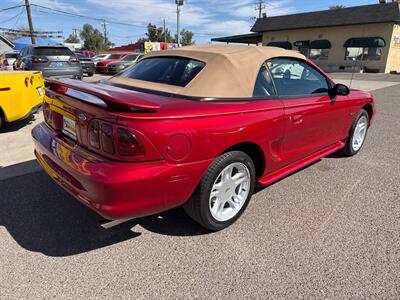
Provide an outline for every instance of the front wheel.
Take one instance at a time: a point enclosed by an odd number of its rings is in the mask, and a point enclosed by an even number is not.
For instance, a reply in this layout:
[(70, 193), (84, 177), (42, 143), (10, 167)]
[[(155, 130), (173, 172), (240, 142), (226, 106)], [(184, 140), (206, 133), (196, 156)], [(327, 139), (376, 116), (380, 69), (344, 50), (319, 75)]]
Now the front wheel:
[(364, 143), (366, 138), (369, 125), (369, 117), (368, 112), (362, 109), (350, 128), (349, 136), (347, 140), (346, 144), (342, 151), (344, 155), (349, 156), (353, 156), (357, 154), (361, 149)]
[(248, 155), (240, 151), (232, 151), (221, 155), (214, 161), (204, 175), (194, 193), (190, 199), (184, 206), (185, 212), (193, 219), (201, 225), (209, 230), (216, 231), (224, 229), (234, 223), (241, 215), (247, 206), (254, 190), (255, 180), (255, 170), (254, 163)]

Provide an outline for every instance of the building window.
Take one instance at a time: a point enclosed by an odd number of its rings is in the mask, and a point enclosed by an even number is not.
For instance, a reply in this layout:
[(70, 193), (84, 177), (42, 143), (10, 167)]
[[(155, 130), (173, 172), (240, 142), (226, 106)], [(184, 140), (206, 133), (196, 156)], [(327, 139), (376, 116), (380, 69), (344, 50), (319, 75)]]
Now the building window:
[(329, 53), (331, 48), (332, 48), (331, 44), (329, 40), (315, 40), (310, 43), (310, 58), (313, 60), (327, 60), (329, 57)]
[(372, 47), (370, 48), (346, 48), (346, 51), (345, 60), (360, 61), (369, 61), (367, 60), (373, 61), (377, 61), (381, 59), (382, 53), (382, 48)]
[(381, 59), (382, 55), (382, 49), (386, 44), (384, 39), (379, 37), (367, 37), (365, 38), (353, 38), (346, 41), (344, 45), (346, 49), (345, 56), (345, 60), (360, 61), (376, 61)]
[(329, 56), (330, 49), (311, 49), (310, 52), (310, 59), (315, 60), (328, 60)]

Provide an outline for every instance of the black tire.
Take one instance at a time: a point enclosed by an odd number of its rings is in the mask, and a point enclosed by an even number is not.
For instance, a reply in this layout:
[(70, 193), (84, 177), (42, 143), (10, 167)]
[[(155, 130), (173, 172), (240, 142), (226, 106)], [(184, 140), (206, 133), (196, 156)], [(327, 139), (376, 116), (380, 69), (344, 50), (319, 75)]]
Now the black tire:
[(87, 75), (90, 77), (91, 77), (95, 74), (93, 72), (89, 72)]
[(0, 107), (0, 130), (4, 128), (6, 124), (5, 118), (2, 110), (1, 109)]
[(368, 131), (369, 121), (369, 117), (368, 112), (363, 109), (362, 108), (352, 125), (350, 129), (348, 138), (347, 139), (345, 147), (342, 149), (341, 153), (345, 156), (350, 157), (355, 155), (361, 150), (366, 138), (366, 136), (365, 137), (361, 146), (359, 149), (354, 149), (353, 146), (354, 133), (355, 133), (356, 126), (359, 121), (363, 116), (366, 117), (367, 121), (367, 130), (366, 134), (367, 136)]
[[(214, 161), (208, 169), (201, 180), (195, 191), (189, 200), (184, 206), (185, 212), (194, 220), (206, 229), (213, 231), (219, 231), (233, 224), (241, 215), (246, 208), (253, 194), (256, 177), (255, 169), (253, 161), (246, 153), (239, 151), (232, 151), (223, 154), (216, 159)], [(250, 183), (248, 195), (239, 211), (231, 218), (225, 221), (217, 221), (212, 215), (210, 205), (210, 194), (214, 184), (218, 178), (220, 174), (225, 168), (234, 163), (240, 163), (244, 165), (249, 172), (250, 178)]]

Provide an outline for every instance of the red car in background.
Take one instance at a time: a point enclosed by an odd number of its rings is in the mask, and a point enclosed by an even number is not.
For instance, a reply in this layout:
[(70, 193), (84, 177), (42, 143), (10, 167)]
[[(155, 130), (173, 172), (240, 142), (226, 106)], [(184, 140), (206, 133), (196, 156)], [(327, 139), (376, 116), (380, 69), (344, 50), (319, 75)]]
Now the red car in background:
[(121, 59), (127, 55), (127, 53), (121, 53), (119, 54), (111, 54), (107, 59), (100, 61), (96, 64), (96, 72), (99, 73), (107, 73), (108, 71), (108, 65), (113, 62), (121, 60)]
[(375, 111), (374, 101), (370, 94), (335, 83), (311, 61), (299, 53), (271, 47), (220, 45), (204, 45), (150, 53), (135, 65), (109, 80), (94, 84), (69, 79), (49, 81), (43, 108), (45, 122), (36, 126), (32, 131), (37, 159), (50, 176), (62, 187), (77, 199), (107, 219), (121, 220), (154, 214), (182, 205), (189, 216), (206, 228), (216, 231), (229, 226), (239, 218), (248, 204), (256, 185), (266, 186), (326, 156), (338, 151), (347, 157), (357, 154), (363, 145)]

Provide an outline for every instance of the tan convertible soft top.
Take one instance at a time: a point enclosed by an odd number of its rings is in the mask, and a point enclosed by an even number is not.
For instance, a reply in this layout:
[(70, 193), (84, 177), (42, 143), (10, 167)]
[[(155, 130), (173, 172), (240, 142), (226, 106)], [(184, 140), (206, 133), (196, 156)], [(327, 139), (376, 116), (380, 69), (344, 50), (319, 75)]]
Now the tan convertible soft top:
[(137, 80), (119, 76), (110, 79), (111, 82), (134, 86), (137, 87), (193, 97), (216, 98), (226, 98), (251, 97), (253, 93), (255, 82), (262, 63), (271, 58), (276, 57), (291, 57), (306, 60), (305, 56), (297, 52), (274, 47), (256, 46), (224, 45), (201, 45), (197, 46), (189, 46), (177, 49), (148, 53), (144, 58), (168, 56), (177, 56), (189, 58), (205, 62), (207, 64), (200, 73), (187, 85), (183, 87)]

